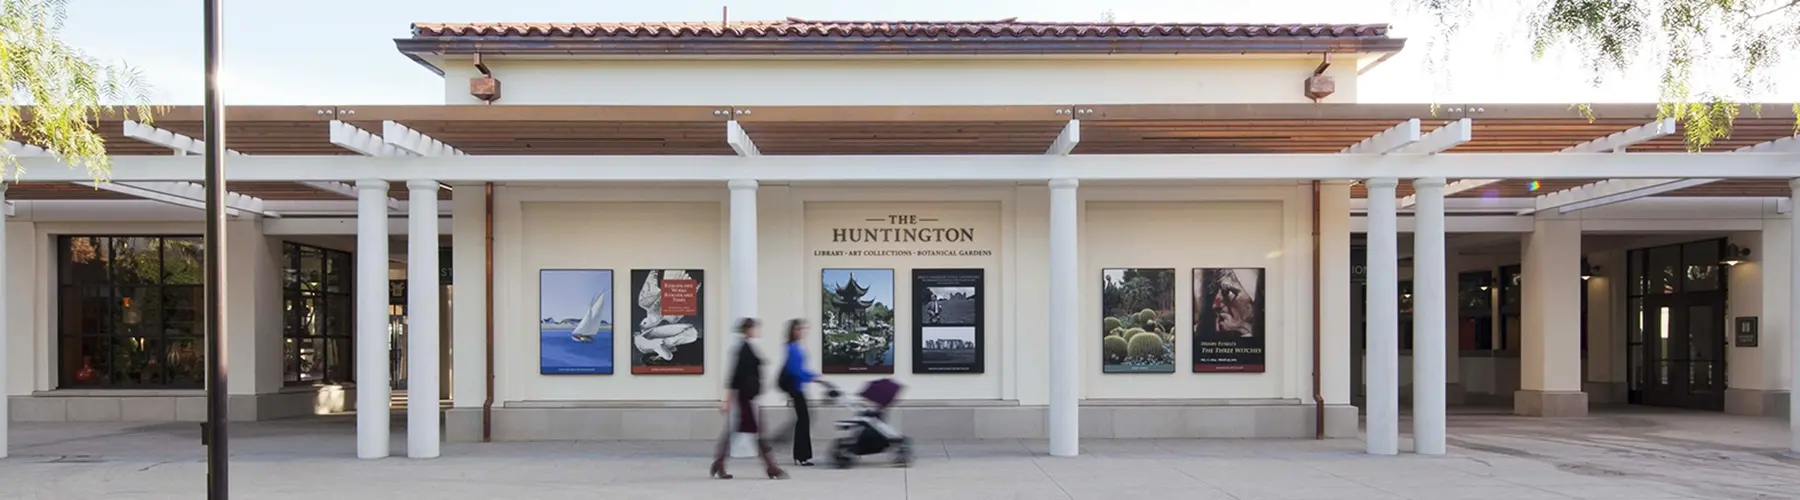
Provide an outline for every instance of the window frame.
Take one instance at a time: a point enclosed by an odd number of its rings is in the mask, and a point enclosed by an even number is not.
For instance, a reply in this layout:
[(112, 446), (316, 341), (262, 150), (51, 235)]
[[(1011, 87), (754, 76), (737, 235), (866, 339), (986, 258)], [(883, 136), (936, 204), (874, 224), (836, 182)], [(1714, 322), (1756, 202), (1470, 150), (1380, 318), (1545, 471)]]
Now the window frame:
[[(202, 236), (187, 234), (58, 234), (53, 236), (55, 308), (54, 347), (59, 363), (55, 380), (57, 389), (86, 390), (180, 390), (205, 388), (205, 340), (203, 304), (206, 256)], [(115, 255), (119, 240), (153, 240), (157, 278), (151, 283), (121, 281), (118, 269), (120, 261)], [(169, 271), (171, 262), (169, 248), (171, 241), (188, 241), (199, 255), (194, 262), (201, 271), (192, 283), (176, 282)], [(102, 263), (100, 280), (84, 280), (73, 266), (74, 241), (86, 239), (96, 250), (96, 261)], [(131, 304), (134, 297), (143, 302), (154, 296), (154, 305), (136, 311)], [(95, 382), (80, 382), (81, 373), (92, 368), (100, 379)], [(100, 299), (99, 319), (93, 318), (95, 302), (69, 299)], [(90, 343), (106, 346), (104, 355), (88, 350)], [(187, 295), (188, 307), (175, 307), (182, 295)], [(121, 361), (142, 367), (113, 369)], [(127, 352), (122, 359), (117, 351), (136, 347), (137, 355)], [(136, 382), (128, 382), (127, 372), (141, 375)], [(170, 334), (182, 323), (187, 334)], [(141, 317), (153, 316), (148, 325), (142, 323)], [(92, 360), (97, 356), (102, 358), (97, 368)]]
[[(354, 253), (289, 241), (283, 241), (281, 246), (282, 266), (280, 288), (282, 293), (283, 342), (282, 361), (283, 385), (288, 387), (353, 384), (355, 380), (356, 278)], [(314, 316), (308, 324), (307, 314), (296, 308), (309, 302), (316, 305)], [(305, 369), (308, 364), (324, 363), (315, 377)], [(300, 273), (314, 269), (320, 273), (316, 280), (309, 281)], [(305, 265), (308, 258), (317, 258), (317, 268), (309, 268)]]

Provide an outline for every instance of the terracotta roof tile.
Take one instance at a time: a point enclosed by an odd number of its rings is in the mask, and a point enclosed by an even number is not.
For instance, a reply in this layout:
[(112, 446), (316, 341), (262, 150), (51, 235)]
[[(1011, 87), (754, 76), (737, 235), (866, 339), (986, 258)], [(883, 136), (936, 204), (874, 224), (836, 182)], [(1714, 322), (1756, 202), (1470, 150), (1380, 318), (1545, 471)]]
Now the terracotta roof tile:
[(846, 39), (891, 38), (1024, 39), (1182, 39), (1207, 38), (1387, 38), (1389, 26), (1384, 24), (1222, 24), (1200, 23), (1067, 23), (1025, 22), (1010, 18), (990, 21), (819, 21), (791, 18), (779, 21), (609, 23), (414, 23), (413, 39), (438, 38), (607, 38), (646, 39), (715, 38), (757, 39), (780, 38), (835, 38)]

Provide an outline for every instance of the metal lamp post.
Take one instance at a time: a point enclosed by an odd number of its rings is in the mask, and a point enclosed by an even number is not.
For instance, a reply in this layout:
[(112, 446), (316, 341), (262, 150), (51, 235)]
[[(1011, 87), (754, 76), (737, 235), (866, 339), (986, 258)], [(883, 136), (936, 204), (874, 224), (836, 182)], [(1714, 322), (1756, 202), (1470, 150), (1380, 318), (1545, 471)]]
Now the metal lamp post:
[(207, 427), (204, 431), (207, 449), (208, 500), (223, 500), (228, 498), (227, 370), (224, 319), (226, 302), (223, 276), (226, 268), (225, 237), (225, 199), (226, 189), (224, 171), (225, 147), (223, 106), (220, 102), (218, 88), (219, 67), (220, 63), (222, 0), (204, 0), (204, 63), (205, 67), (204, 112), (205, 172), (204, 179), (205, 201), (205, 245), (204, 330), (207, 337)]

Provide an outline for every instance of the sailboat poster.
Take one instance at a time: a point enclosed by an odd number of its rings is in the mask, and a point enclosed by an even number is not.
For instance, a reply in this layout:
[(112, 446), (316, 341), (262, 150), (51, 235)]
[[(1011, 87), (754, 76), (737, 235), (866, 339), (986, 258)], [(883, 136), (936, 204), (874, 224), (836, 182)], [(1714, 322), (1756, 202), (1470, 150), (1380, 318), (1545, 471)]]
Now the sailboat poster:
[(704, 271), (697, 269), (640, 269), (631, 271), (631, 336), (628, 349), (632, 374), (704, 374), (705, 345), (703, 338), (705, 311), (703, 296)]
[(612, 374), (614, 369), (613, 352), (613, 272), (609, 270), (544, 269), (540, 271), (540, 374)]

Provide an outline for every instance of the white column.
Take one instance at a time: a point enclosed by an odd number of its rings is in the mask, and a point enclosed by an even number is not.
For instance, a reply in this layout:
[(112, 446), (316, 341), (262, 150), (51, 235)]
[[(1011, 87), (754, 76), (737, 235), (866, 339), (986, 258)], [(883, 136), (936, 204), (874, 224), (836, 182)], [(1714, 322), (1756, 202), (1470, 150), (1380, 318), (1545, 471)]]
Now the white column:
[(1078, 263), (1078, 181), (1073, 179), (1050, 180), (1050, 267), (1049, 272), (1050, 308), (1050, 370), (1049, 427), (1050, 451), (1053, 456), (1073, 457), (1079, 454), (1079, 394), (1080, 364), (1078, 358), (1077, 324), (1079, 320), (1078, 293), (1079, 280)]
[(1396, 204), (1396, 178), (1379, 178), (1367, 180), (1367, 207), (1366, 336), (1367, 350), (1365, 367), (1367, 429), (1366, 453), (1392, 456), (1398, 452), (1398, 286)]
[(1536, 220), (1533, 232), (1525, 235), (1525, 252), (1521, 279), (1522, 337), (1520, 343), (1521, 365), (1520, 389), (1514, 399), (1516, 414), (1533, 416), (1562, 417), (1584, 416), (1587, 412), (1587, 395), (1583, 391), (1580, 328), (1582, 282), (1580, 278), (1581, 238), (1580, 222), (1576, 220)]
[(390, 429), (390, 372), (388, 314), (388, 280), (389, 262), (388, 206), (389, 183), (381, 180), (363, 180), (356, 183), (358, 191), (358, 228), (356, 248), (356, 371), (357, 455), (364, 460), (389, 457)]
[(1413, 422), (1415, 453), (1427, 455), (1441, 455), (1445, 453), (1446, 400), (1446, 315), (1447, 301), (1444, 219), (1444, 178), (1420, 178), (1413, 181), (1417, 203), (1414, 209), (1414, 286)]
[(407, 303), (408, 408), (407, 412), (408, 456), (412, 458), (435, 458), (439, 456), (440, 432), (439, 394), (440, 390), (439, 273), (438, 182), (430, 180), (412, 180), (407, 183), (409, 189)]
[[(10, 341), (10, 333), (5, 327), (8, 323), (6, 306), (8, 302), (6, 272), (6, 238), (6, 216), (0, 213), (0, 459), (9, 456), (9, 444), (8, 439), (10, 412), (8, 402), (10, 395), (8, 376), (9, 365), (7, 345)], [(0, 182), (0, 207), (5, 203), (6, 184)]]
[[(1322, 391), (1326, 405), (1349, 405), (1351, 401), (1352, 316), (1351, 297), (1351, 186), (1349, 181), (1324, 181), (1321, 186), (1320, 207), (1320, 253), (1321, 271), (1320, 314), (1322, 318), (1320, 346)], [(1328, 420), (1327, 429), (1329, 437), (1353, 437), (1359, 433), (1358, 414), (1350, 413), (1347, 423), (1335, 425), (1335, 421)], [(1341, 427), (1345, 433), (1332, 433)]]
[[(1790, 316), (1790, 323), (1787, 342), (1788, 350), (1787, 365), (1789, 369), (1789, 403), (1790, 453), (1800, 454), (1800, 332), (1794, 325), (1800, 323)], [(1800, 315), (1800, 213), (1793, 212), (1791, 208), (1789, 215), (1790, 221), (1789, 269), (1790, 277), (1789, 303), (1787, 308), (1791, 315)], [(1790, 184), (1791, 193), (1789, 206), (1800, 207), (1800, 179), (1791, 179)]]
[[(729, 263), (730, 267), (729, 306), (730, 327), (734, 328), (742, 318), (754, 318), (758, 316), (758, 250), (757, 191), (759, 184), (756, 180), (738, 179), (727, 182), (730, 192), (729, 229)], [(743, 434), (734, 434), (731, 451), (732, 457), (756, 457), (756, 445), (753, 437)], [(724, 359), (734, 363), (733, 348), (741, 337), (733, 336), (733, 341), (726, 344), (728, 352)], [(762, 331), (765, 335), (777, 334), (779, 328), (772, 324), (764, 324)], [(735, 413), (726, 417), (735, 419)]]

